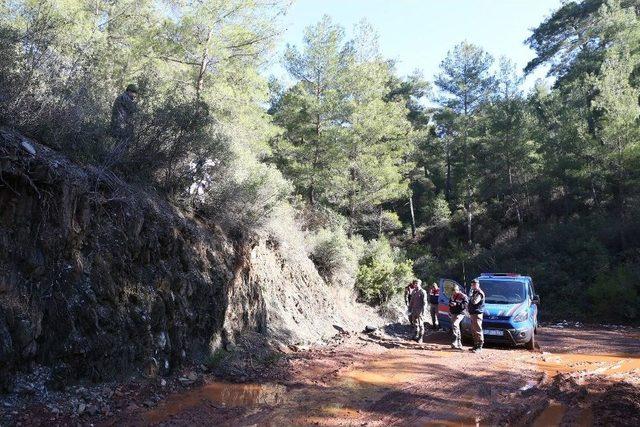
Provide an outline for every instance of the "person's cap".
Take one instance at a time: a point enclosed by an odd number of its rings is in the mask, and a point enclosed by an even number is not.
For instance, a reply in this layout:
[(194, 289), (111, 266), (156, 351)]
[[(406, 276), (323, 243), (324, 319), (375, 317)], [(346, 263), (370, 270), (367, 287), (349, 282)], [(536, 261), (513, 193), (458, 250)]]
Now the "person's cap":
[(132, 92), (137, 94), (139, 91), (137, 85), (133, 84), (129, 84), (126, 88), (127, 93), (128, 92)]
[(471, 282), (473, 285), (473, 283), (478, 284), (479, 284), (479, 281), (477, 279), (473, 279)]

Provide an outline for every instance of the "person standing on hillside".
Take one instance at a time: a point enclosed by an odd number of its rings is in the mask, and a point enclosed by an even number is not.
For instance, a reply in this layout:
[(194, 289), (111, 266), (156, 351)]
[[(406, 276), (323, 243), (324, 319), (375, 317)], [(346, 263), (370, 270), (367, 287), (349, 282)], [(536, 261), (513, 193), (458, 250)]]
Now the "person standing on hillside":
[(428, 298), (430, 315), (432, 324), (432, 328), (438, 330), (438, 323), (437, 318), (439, 298), (439, 289), (438, 284), (434, 282), (430, 287), (428, 294)]
[(117, 144), (112, 154), (114, 162), (119, 160), (122, 155), (127, 151), (134, 138), (134, 133), (133, 118), (138, 109), (137, 103), (138, 91), (138, 87), (134, 84), (129, 84), (124, 92), (116, 98), (112, 107), (111, 126), (111, 132), (113, 136), (117, 140)]
[(460, 326), (461, 322), (464, 317), (464, 312), (467, 307), (468, 302), (468, 298), (464, 293), (460, 291), (460, 287), (456, 284), (453, 288), (453, 292), (450, 298), (449, 307), (451, 318), (452, 329), (454, 340), (451, 346), (456, 349), (462, 350), (461, 333)]
[(482, 326), (485, 300), (485, 295), (481, 288), (478, 279), (472, 279), (471, 286), (472, 292), (470, 298), (468, 310), (470, 315), (471, 327), (473, 337), (474, 345), (471, 351), (478, 353), (482, 351), (483, 343), (484, 343)]
[(425, 291), (421, 286), (421, 282), (418, 278), (413, 281), (414, 288), (409, 301), (409, 312), (415, 323), (415, 334), (414, 339), (418, 342), (422, 341), (424, 333), (424, 316), (427, 300), (427, 295)]

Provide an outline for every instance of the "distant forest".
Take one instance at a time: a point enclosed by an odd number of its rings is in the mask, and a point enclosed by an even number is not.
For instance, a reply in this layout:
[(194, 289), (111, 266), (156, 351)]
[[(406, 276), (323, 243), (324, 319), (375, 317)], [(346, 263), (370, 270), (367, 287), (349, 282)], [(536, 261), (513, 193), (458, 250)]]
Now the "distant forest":
[[(640, 322), (640, 6), (636, 0), (597, 0), (567, 1), (536, 28), (525, 42), (537, 56), (521, 71), (507, 57), (494, 58), (470, 40), (451, 47), (435, 77), (401, 76), (379, 50), (377, 33), (365, 20), (356, 26), (351, 39), (328, 15), (306, 30), (300, 45), (288, 47), (282, 61), (294, 85), (264, 77), (264, 64), (273, 56), (288, 2), (269, 0), (156, 1), (152, 0), (10, 0), (0, 3), (0, 122), (62, 151), (80, 163), (106, 166), (120, 180), (161, 193), (176, 206), (212, 220), (233, 234), (274, 233), (274, 221), (280, 228), (280, 239), (302, 234), (307, 252), (326, 281), (357, 289), (361, 300), (373, 305), (387, 305), (412, 276), (430, 282), (445, 276), (467, 283), (482, 272), (516, 272), (532, 276), (542, 299), (542, 317), (634, 323)], [(139, 111), (135, 118), (135, 141), (118, 163), (108, 161), (116, 144), (108, 129), (112, 102), (129, 82), (140, 87)], [(524, 75), (545, 66), (553, 79), (538, 82), (530, 92), (522, 89)]]

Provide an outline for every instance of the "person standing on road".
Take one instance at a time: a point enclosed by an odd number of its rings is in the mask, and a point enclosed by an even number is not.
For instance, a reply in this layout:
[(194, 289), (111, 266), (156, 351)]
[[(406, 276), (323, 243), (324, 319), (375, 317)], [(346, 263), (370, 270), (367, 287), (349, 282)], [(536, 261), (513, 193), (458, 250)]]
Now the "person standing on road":
[(427, 295), (425, 291), (421, 286), (421, 282), (418, 278), (413, 281), (414, 290), (411, 295), (409, 303), (409, 312), (415, 323), (415, 334), (414, 339), (418, 342), (422, 341), (424, 333), (424, 317), (427, 300)]
[(413, 327), (415, 326), (415, 323), (413, 318), (409, 309), (411, 297), (413, 292), (415, 291), (415, 281), (411, 281), (404, 289), (404, 298), (405, 304), (407, 308), (408, 316), (410, 325)]
[(439, 293), (439, 289), (438, 284), (434, 282), (431, 286), (428, 294), (429, 308), (432, 325), (432, 328), (436, 330), (438, 329), (437, 319), (438, 307)]
[(485, 295), (481, 288), (478, 280), (474, 279), (471, 283), (472, 292), (470, 298), (468, 309), (470, 317), (471, 327), (473, 337), (474, 345), (471, 351), (475, 353), (481, 353), (484, 341), (482, 325), (485, 301)]
[(449, 307), (451, 318), (452, 329), (454, 340), (451, 346), (456, 349), (462, 350), (461, 333), (460, 326), (461, 322), (464, 317), (464, 312), (467, 307), (468, 302), (468, 298), (464, 293), (460, 291), (460, 287), (456, 284), (453, 289), (453, 292), (450, 298)]

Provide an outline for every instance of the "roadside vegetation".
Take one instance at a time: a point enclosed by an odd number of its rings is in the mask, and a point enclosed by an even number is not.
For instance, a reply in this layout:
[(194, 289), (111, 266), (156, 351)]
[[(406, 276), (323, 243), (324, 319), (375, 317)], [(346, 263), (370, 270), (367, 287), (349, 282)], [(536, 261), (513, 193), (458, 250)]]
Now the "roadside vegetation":
[[(105, 186), (114, 178), (161, 194), (180, 208), (214, 222), (233, 234), (268, 233), (281, 243), (302, 241), (324, 280), (357, 291), (363, 302), (386, 305), (413, 275), (430, 282), (444, 276), (467, 282), (482, 271), (513, 271), (532, 276), (542, 298), (543, 316), (632, 323), (640, 322), (640, 9), (634, 0), (569, 0), (534, 30), (526, 42), (537, 54), (523, 72), (547, 66), (553, 82), (539, 82), (532, 91), (522, 91), (523, 74), (506, 58), (495, 58), (468, 40), (450, 48), (437, 76), (399, 76), (392, 62), (381, 54), (375, 29), (361, 21), (348, 38), (344, 29), (327, 16), (308, 28), (300, 45), (288, 47), (282, 61), (293, 84), (265, 78), (263, 70), (275, 51), (287, 2), (252, 0), (157, 1), (109, 0), (9, 0), (0, 4), (0, 125), (13, 127), (85, 164), (103, 169)], [(113, 161), (114, 140), (108, 132), (112, 101), (131, 81), (139, 85), (141, 98), (134, 142), (121, 160)]]

